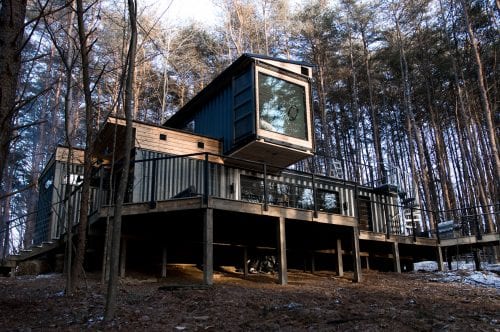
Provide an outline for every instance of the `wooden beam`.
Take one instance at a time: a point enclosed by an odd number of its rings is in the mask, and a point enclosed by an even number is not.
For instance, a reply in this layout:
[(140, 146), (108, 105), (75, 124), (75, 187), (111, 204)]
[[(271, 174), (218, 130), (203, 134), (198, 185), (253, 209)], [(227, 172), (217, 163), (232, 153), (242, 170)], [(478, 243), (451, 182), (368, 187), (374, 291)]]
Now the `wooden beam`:
[(354, 269), (353, 280), (355, 282), (360, 282), (362, 281), (361, 268), (361, 260), (360, 253), (359, 238), (358, 227), (356, 226), (357, 227), (353, 227), (353, 265)]
[(278, 281), (281, 285), (285, 285), (288, 283), (287, 268), (286, 245), (286, 237), (285, 222), (285, 218), (282, 216), (277, 219), (277, 238), (278, 260)]
[(438, 267), (438, 271), (444, 271), (444, 262), (443, 258), (442, 249), (441, 247), (436, 247), (437, 259)]
[(120, 270), (119, 268), (120, 273), (120, 277), (125, 277), (126, 269), (126, 260), (127, 244), (128, 240), (127, 239), (122, 237), (122, 241), (120, 249)]
[(314, 274), (316, 269), (315, 266), (315, 255), (314, 251), (312, 251), (310, 252), (311, 262), (311, 273)]
[(162, 278), (165, 278), (167, 275), (167, 247), (165, 246), (163, 247), (162, 256), (162, 270), (161, 274)]
[(492, 248), (492, 262), (493, 264), (497, 264), (500, 263), (500, 246), (496, 245), (495, 244)]
[(392, 245), (393, 258), (394, 268), (394, 272), (401, 273), (401, 266), (399, 253), (399, 249), (398, 242), (394, 242)]
[(245, 245), (243, 248), (243, 269), (244, 277), (247, 278), (249, 273), (248, 262), (248, 249)]
[(336, 254), (337, 260), (336, 258), (337, 263), (336, 268), (336, 272), (339, 277), (342, 277), (344, 274), (343, 265), (343, 261), (342, 252), (343, 252), (342, 248), (341, 239), (338, 238), (336, 241)]
[(203, 283), (206, 285), (213, 285), (213, 209), (209, 208), (203, 209)]

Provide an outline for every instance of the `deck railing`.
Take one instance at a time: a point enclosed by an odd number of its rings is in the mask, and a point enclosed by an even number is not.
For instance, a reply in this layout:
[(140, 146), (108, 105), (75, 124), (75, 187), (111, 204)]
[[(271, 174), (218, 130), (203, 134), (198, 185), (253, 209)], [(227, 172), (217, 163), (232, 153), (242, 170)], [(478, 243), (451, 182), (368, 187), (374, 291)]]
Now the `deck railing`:
[[(497, 232), (498, 207), (476, 207), (475, 214), (467, 210), (465, 215), (463, 210), (436, 212), (423, 209), (416, 205), (401, 205), (396, 195), (373, 195), (373, 188), (361, 186), (349, 181), (288, 169), (280, 170), (268, 164), (204, 153), (179, 156), (169, 156), (144, 150), (137, 152), (136, 160), (131, 163), (132, 168), (125, 203), (149, 203), (153, 209), (158, 201), (192, 197), (202, 197), (205, 201), (212, 197), (262, 204), (264, 210), (273, 205), (301, 209), (344, 215), (358, 218), (360, 229), (380, 233), (384, 233), (388, 236), (395, 235), (418, 237), (440, 238), (476, 235), (480, 237), (484, 233)], [(111, 177), (111, 168), (102, 165), (93, 175), (90, 202), (90, 215), (97, 213), (103, 205), (111, 205), (114, 194), (113, 184), (117, 182), (117, 177)], [(72, 224), (78, 223), (78, 213), (74, 213), (78, 208), (80, 191), (77, 187), (68, 198), (60, 200), (59, 205), (52, 207), (58, 218), (59, 234), (64, 233), (66, 215), (73, 212)], [(362, 220), (363, 216), (359, 213), (361, 196), (372, 194), (369, 204), (368, 220)], [(120, 174), (120, 169), (114, 168), (114, 174)], [(453, 222), (442, 223), (448, 220)]]
[[(133, 161), (133, 168), (134, 178), (129, 180), (129, 189), (126, 196), (126, 203), (142, 203), (149, 202), (153, 208), (158, 201), (187, 197), (200, 196), (206, 199), (210, 197), (244, 201), (263, 204), (265, 209), (270, 205), (275, 205), (354, 216), (354, 204), (352, 198), (355, 185), (347, 181), (330, 178), (293, 170), (279, 170), (271, 165), (233, 158), (229, 158), (207, 153), (178, 156), (167, 156), (147, 151), (141, 151), (137, 154), (144, 158)], [(112, 191), (106, 184), (116, 182), (109, 179), (110, 174), (101, 169), (99, 185), (100, 189), (93, 206), (97, 207), (102, 204), (109, 204)], [(217, 162), (223, 159), (225, 164)]]

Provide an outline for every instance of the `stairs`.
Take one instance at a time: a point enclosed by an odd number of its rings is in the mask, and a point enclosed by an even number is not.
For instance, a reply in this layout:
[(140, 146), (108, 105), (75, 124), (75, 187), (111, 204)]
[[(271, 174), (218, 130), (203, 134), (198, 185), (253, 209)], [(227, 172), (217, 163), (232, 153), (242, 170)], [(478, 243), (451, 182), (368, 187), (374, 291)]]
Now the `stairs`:
[(16, 266), (20, 262), (35, 258), (46, 253), (51, 251), (59, 247), (60, 243), (59, 241), (46, 241), (48, 242), (43, 242), (39, 245), (35, 245), (27, 249), (21, 249), (19, 253), (10, 255), (5, 258), (5, 259), (0, 261), (0, 267), (5, 267), (12, 268)]

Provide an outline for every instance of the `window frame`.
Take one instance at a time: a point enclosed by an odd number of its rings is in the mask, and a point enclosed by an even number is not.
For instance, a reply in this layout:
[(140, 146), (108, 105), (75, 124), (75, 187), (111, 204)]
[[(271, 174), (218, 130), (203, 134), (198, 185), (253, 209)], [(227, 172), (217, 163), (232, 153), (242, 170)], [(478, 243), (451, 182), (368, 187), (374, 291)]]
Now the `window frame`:
[[(307, 78), (302, 79), (284, 74), (264, 67), (256, 66), (255, 69), (255, 98), (256, 120), (256, 132), (258, 137), (266, 139), (267, 138), (273, 141), (284, 142), (288, 144), (294, 145), (310, 149), (312, 149), (311, 108), (310, 82)], [(305, 139), (286, 135), (273, 131), (260, 128), (260, 88), (259, 73), (279, 79), (292, 84), (298, 85), (304, 88), (305, 96), (304, 94), (305, 110), (305, 125), (306, 135)]]

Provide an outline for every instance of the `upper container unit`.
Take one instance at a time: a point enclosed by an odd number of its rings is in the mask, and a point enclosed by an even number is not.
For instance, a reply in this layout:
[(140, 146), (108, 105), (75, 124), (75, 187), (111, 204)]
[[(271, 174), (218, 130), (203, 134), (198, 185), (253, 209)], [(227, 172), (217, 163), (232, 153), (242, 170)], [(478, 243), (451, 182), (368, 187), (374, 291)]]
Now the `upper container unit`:
[(312, 122), (311, 89), (312, 65), (302, 62), (286, 60), (251, 54), (244, 54), (166, 122), (165, 126), (189, 130), (221, 140), (223, 144), (223, 155), (266, 163), (278, 167), (286, 167), (314, 153)]

